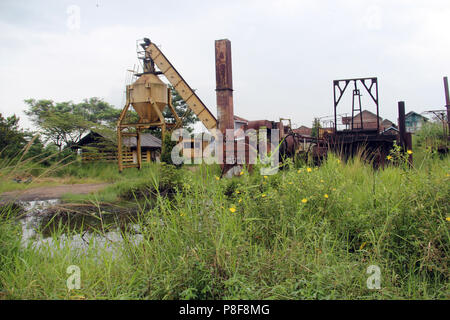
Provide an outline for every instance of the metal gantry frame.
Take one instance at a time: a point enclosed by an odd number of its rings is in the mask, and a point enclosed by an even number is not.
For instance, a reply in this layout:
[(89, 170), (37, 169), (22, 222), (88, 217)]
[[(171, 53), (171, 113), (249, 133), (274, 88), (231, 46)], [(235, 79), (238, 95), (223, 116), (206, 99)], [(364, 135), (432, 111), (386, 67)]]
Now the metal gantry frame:
[[(347, 88), (352, 81), (354, 85), (352, 101), (352, 117), (351, 130), (354, 130), (354, 111), (360, 111), (361, 123), (361, 131), (363, 128), (363, 124), (361, 102), (361, 94), (358, 85), (360, 82), (369, 94), (376, 106), (377, 124), (377, 132), (379, 132), (379, 107), (378, 86), (378, 82), (376, 77), (371, 77), (369, 78), (360, 78), (337, 80), (333, 80), (334, 104), (334, 122), (335, 132), (337, 132), (337, 107), (341, 100)], [(357, 97), (359, 105), (359, 109), (355, 109), (355, 97)], [(341, 83), (346, 83), (342, 88)], [(370, 84), (366, 84), (366, 82), (370, 82)]]

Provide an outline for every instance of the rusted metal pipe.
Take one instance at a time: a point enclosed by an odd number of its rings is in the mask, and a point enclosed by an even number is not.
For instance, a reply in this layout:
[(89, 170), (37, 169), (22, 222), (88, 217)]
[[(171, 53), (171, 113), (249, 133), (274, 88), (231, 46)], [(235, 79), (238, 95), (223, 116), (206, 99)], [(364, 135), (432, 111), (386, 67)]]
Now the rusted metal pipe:
[(231, 43), (227, 38), (222, 40), (216, 40), (215, 43), (216, 76), (216, 89), (217, 107), (218, 127), (222, 132), (225, 137), (226, 129), (234, 129), (233, 93), (232, 74), (231, 45)]
[(447, 115), (447, 119), (448, 131), (446, 132), (450, 132), (450, 95), (448, 82), (448, 78), (446, 77), (443, 78), (444, 82), (445, 98), (446, 103)]
[(405, 150), (406, 146), (406, 133), (405, 114), (405, 103), (404, 101), (400, 101), (399, 103), (398, 101), (398, 120), (399, 136), (400, 144)]
[[(399, 103), (398, 101), (398, 124), (400, 140), (400, 144), (402, 147), (403, 151), (407, 151), (412, 150), (412, 137), (411, 133), (407, 133), (406, 131), (405, 110), (405, 103), (404, 101), (400, 101)], [(412, 165), (413, 161), (412, 153), (411, 152), (408, 156), (408, 162), (410, 166)]]
[(272, 122), (268, 120), (256, 120), (254, 121), (249, 121), (247, 125), (248, 130), (249, 129), (253, 129), (258, 130), (263, 127), (267, 128), (268, 129), (272, 129)]

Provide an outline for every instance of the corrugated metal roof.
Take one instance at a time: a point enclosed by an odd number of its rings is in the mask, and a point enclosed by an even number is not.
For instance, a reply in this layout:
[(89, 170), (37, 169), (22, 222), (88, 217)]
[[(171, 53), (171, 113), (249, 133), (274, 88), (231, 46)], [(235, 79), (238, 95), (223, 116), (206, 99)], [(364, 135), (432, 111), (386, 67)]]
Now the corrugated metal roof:
[[(141, 147), (157, 148), (161, 148), (161, 140), (154, 136), (149, 133), (142, 133), (141, 136)], [(124, 137), (123, 140), (123, 144), (128, 147), (135, 147), (137, 146), (136, 137)]]
[[(106, 140), (113, 142), (116, 140), (109, 135), (102, 132), (97, 132), (91, 131), (81, 139), (78, 144), (78, 147), (84, 146), (97, 141), (101, 137)], [(141, 133), (141, 147), (156, 148), (161, 148), (161, 140), (149, 133)], [(123, 137), (123, 144), (128, 147), (136, 147), (137, 143), (136, 142), (136, 137)]]
[(247, 124), (248, 122), (248, 120), (238, 116), (234, 115), (234, 121), (242, 122), (243, 123)]

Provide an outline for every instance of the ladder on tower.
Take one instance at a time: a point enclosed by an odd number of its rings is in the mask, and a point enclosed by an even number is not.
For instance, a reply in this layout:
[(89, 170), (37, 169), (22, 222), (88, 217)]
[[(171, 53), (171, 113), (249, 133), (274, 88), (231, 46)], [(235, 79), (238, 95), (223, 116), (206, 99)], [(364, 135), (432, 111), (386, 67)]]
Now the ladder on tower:
[[(360, 118), (360, 128), (357, 129), (363, 130), (362, 106), (361, 108), (361, 95), (360, 91), (357, 87), (356, 80), (354, 83), (354, 87), (352, 99), (352, 111), (351, 126), (351, 130), (354, 130), (354, 125), (355, 111), (359, 112)], [(355, 105), (355, 97), (357, 100), (357, 105)]]

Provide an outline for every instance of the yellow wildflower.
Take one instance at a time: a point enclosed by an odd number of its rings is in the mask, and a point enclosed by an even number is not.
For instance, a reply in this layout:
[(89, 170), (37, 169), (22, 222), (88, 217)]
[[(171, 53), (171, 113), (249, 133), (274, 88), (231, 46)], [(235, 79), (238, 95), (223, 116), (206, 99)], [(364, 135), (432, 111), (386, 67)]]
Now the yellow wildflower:
[(324, 180), (322, 179), (319, 181), (322, 183), (324, 183)]
[(217, 180), (219, 180), (221, 179), (217, 176), (215, 176), (216, 181)]
[(388, 155), (387, 158), (387, 160), (391, 160), (392, 158), (392, 156)]
[(305, 198), (304, 198), (300, 201), (303, 203), (307, 203), (308, 200)]
[(231, 207), (230, 209), (229, 207), (230, 212), (234, 213), (236, 210), (236, 208), (235, 207)]
[(450, 217), (446, 217), (446, 221), (450, 221)]
[(268, 177), (269, 176), (264, 176), (264, 179), (267, 179)]
[(296, 172), (301, 173), (302, 170), (300, 169)]
[(238, 190), (236, 190), (235, 193), (238, 194), (241, 192)]
[(307, 172), (312, 172), (312, 169), (308, 167), (307, 170)]
[(324, 194), (324, 196), (327, 200), (329, 198), (328, 194)]
[(288, 184), (292, 185), (294, 183), (292, 182), (288, 182)]
[(409, 155), (413, 154), (412, 150), (407, 150), (407, 152)]
[(262, 194), (261, 196), (262, 198), (266, 197), (266, 194)]
[(242, 171), (241, 170), (240, 175), (243, 175), (244, 173), (244, 171)]

